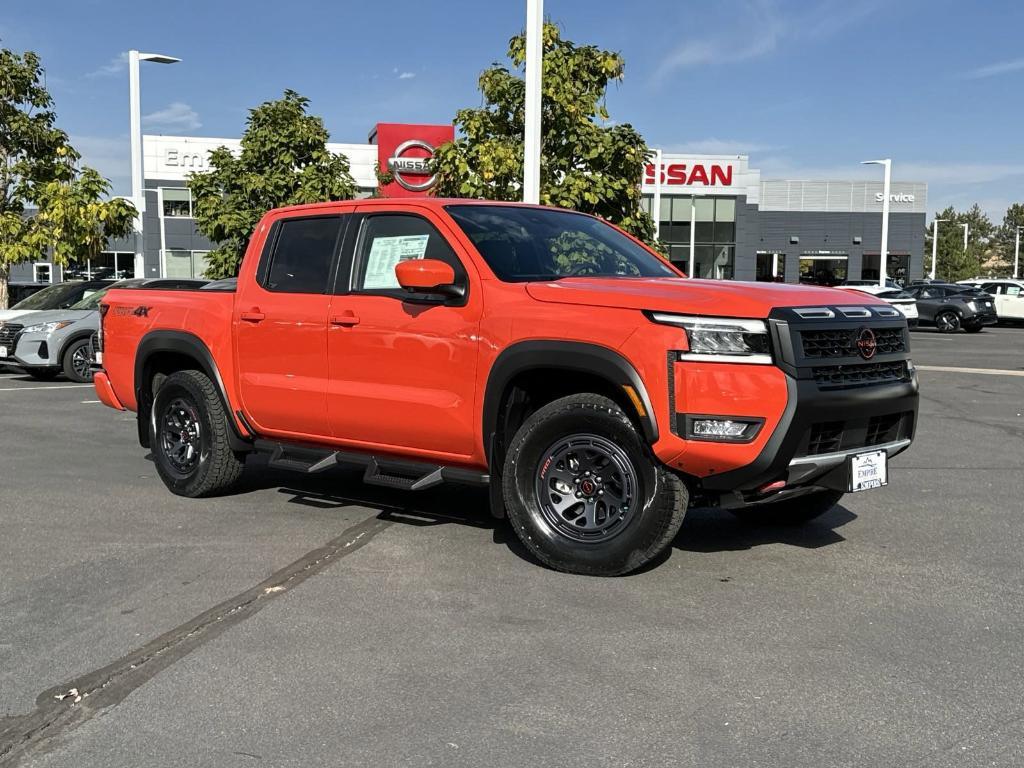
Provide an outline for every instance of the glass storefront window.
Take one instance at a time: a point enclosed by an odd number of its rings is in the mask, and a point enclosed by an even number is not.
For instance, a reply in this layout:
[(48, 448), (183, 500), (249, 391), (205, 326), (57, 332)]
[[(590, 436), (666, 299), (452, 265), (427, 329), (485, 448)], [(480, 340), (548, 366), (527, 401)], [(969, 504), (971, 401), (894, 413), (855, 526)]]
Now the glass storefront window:
[(715, 200), (712, 198), (697, 198), (694, 200), (696, 229), (696, 241), (703, 243), (714, 242), (714, 210)]
[(848, 259), (846, 255), (827, 256), (802, 254), (800, 261), (800, 283), (834, 286), (847, 279), (847, 263)]
[(756, 259), (756, 280), (768, 282), (785, 282), (785, 254), (774, 252), (758, 252)]
[(184, 188), (162, 188), (163, 204), (163, 217), (176, 217), (188, 218), (192, 217), (192, 201), (190, 189)]
[(165, 250), (164, 255), (164, 276), (170, 278), (202, 278), (208, 264), (208, 251)]
[[(659, 239), (667, 246), (670, 259), (685, 272), (690, 273), (691, 215), (694, 222), (693, 240), (696, 244), (693, 276), (716, 279), (730, 279), (734, 277), (735, 266), (736, 210), (734, 199), (683, 195), (662, 195), (659, 228)], [(645, 196), (645, 205), (648, 209), (653, 205), (652, 198)]]

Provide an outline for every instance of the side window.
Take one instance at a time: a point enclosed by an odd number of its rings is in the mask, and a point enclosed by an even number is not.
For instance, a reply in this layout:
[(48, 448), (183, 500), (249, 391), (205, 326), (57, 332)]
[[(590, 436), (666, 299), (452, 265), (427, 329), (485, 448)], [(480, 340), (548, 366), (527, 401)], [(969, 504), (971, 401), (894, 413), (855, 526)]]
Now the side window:
[(278, 292), (319, 294), (327, 293), (331, 269), (342, 221), (340, 216), (323, 216), (307, 218), (286, 219), (280, 223), (267, 273), (263, 285), (268, 290)]
[(1007, 285), (1002, 288), (1007, 296), (1018, 297), (1021, 295), (1021, 290), (1020, 286), (1014, 285)]
[(465, 270), (449, 244), (432, 224), (418, 216), (401, 214), (368, 215), (364, 220), (357, 246), (357, 255), (352, 290), (360, 292), (395, 292), (401, 290), (395, 272), (395, 266), (402, 261), (416, 259), (437, 259), (453, 266), (457, 280), (464, 280)]

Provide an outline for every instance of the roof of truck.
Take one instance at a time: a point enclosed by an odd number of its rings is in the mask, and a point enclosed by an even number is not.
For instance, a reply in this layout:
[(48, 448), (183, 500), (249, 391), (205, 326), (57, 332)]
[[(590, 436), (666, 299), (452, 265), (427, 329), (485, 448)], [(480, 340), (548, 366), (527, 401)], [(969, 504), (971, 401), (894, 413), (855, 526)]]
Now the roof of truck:
[(470, 198), (441, 198), (426, 196), (414, 197), (366, 198), (347, 200), (322, 202), (281, 207), (273, 210), (280, 211), (300, 211), (305, 212), (325, 209), (336, 210), (360, 206), (381, 207), (390, 207), (396, 205), (412, 205), (435, 208), (439, 208), (449, 205), (484, 205), (530, 207), (580, 213), (570, 209), (524, 203)]

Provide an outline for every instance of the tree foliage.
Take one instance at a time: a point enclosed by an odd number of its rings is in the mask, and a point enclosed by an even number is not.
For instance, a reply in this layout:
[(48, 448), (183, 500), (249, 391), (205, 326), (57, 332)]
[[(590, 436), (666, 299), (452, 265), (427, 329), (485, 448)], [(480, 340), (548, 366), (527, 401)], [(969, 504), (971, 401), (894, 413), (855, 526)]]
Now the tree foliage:
[(6, 308), (8, 299), (7, 286), (11, 264), (43, 258), (49, 248), (51, 260), (61, 265), (95, 256), (104, 248), (109, 238), (127, 235), (131, 230), (136, 209), (123, 199), (105, 200), (110, 186), (95, 170), (79, 165), (80, 156), (69, 143), (67, 135), (57, 127), (53, 101), (44, 84), (41, 60), (33, 52), (18, 54), (7, 49), (0, 49), (0, 308)]
[[(542, 139), (541, 154), (540, 203), (599, 215), (647, 242), (653, 238), (653, 221), (641, 208), (640, 182), (649, 151), (641, 135), (631, 125), (611, 123), (604, 101), (609, 85), (624, 78), (624, 60), (619, 54), (563, 40), (556, 25), (546, 23), (543, 29)], [(438, 179), (435, 195), (514, 201), (522, 199), (525, 84), (520, 74), (525, 62), (525, 34), (511, 38), (507, 54), (514, 70), (496, 62), (478, 78), (484, 106), (459, 110), (454, 118), (460, 136), (436, 150), (433, 163)]]
[(270, 209), (282, 206), (353, 198), (357, 190), (346, 156), (331, 153), (326, 147), (329, 135), (320, 117), (307, 114), (308, 99), (287, 89), (281, 99), (266, 102), (251, 110), (238, 156), (223, 145), (210, 153), (211, 171), (191, 174), (187, 182), (194, 199), (196, 223), (200, 231), (218, 246), (210, 252), (207, 278), (222, 278), (236, 275), (250, 236), (261, 217)]
[[(958, 211), (950, 205), (938, 214), (937, 277), (952, 281), (974, 278), (985, 273), (985, 266), (992, 258), (995, 227), (979, 205), (975, 204), (968, 211)], [(929, 273), (931, 266), (932, 238), (932, 226), (926, 229), (925, 246), (925, 271)], [(964, 246), (964, 224), (968, 224), (968, 241), (966, 250)]]
[[(1017, 243), (1017, 228), (1021, 228), (1021, 239), (1024, 240), (1024, 203), (1014, 203), (1009, 206), (1004, 216), (1002, 224), (998, 229), (994, 239), (999, 258), (1002, 273), (1006, 276), (1012, 275)], [(1024, 261), (1024, 242), (1020, 247), (1020, 258)]]

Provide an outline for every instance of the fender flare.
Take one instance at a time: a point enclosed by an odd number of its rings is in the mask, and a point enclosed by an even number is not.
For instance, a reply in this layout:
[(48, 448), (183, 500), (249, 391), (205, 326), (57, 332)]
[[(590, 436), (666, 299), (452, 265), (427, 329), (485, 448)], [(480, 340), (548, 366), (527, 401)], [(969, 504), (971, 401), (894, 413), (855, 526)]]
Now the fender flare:
[(143, 381), (148, 361), (155, 355), (164, 352), (170, 352), (187, 356), (195, 360), (200, 370), (214, 383), (228, 417), (229, 431), (228, 435), (231, 448), (236, 451), (251, 450), (251, 438), (241, 433), (235, 419), (222, 377), (211, 352), (199, 336), (184, 331), (154, 330), (144, 335), (137, 347), (134, 366), (134, 384), (138, 413), (138, 429), (140, 444), (149, 448), (149, 418), (142, 418), (143, 402), (151, 406), (151, 397), (144, 394)]
[(631, 363), (622, 355), (607, 347), (585, 342), (550, 340), (530, 340), (516, 343), (503, 350), (496, 359), (488, 374), (483, 404), (482, 421), (484, 447), (489, 461), (493, 450), (493, 438), (498, 428), (499, 410), (508, 385), (514, 377), (524, 372), (537, 369), (549, 369), (586, 372), (601, 377), (617, 388), (629, 385), (634, 389), (644, 407), (645, 415), (637, 414), (646, 440), (651, 444), (659, 439), (659, 431), (652, 404), (643, 381)]
[(88, 339), (98, 332), (94, 329), (86, 331), (78, 331), (63, 340), (59, 348), (56, 356), (57, 364), (62, 366), (64, 355), (70, 345), (82, 339)]

